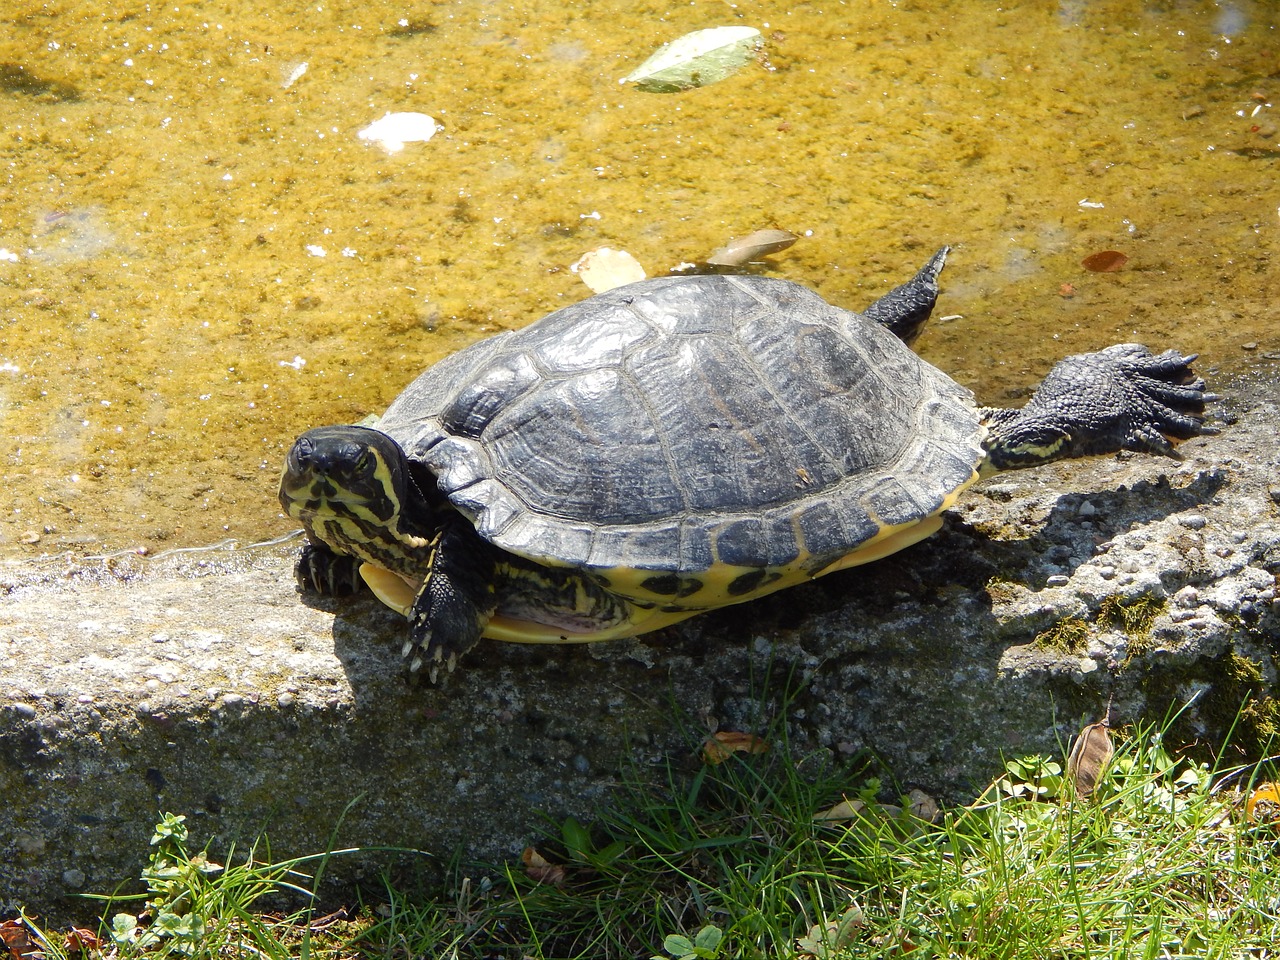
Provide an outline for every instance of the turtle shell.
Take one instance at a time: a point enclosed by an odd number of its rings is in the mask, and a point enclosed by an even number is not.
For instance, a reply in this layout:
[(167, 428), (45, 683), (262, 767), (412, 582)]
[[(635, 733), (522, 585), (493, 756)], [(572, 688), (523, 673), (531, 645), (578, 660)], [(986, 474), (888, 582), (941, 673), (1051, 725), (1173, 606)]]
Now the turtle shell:
[(756, 277), (700, 276), (648, 280), (623, 286), (555, 312), (525, 328), (483, 340), (430, 367), (395, 400), (378, 425), (434, 473), (440, 488), (486, 539), (508, 551), (545, 564), (584, 568), (609, 584), (621, 572), (672, 585), (646, 592), (675, 593), (681, 581), (713, 571), (798, 571), (810, 576), (854, 562), (875, 543), (942, 512), (977, 475), (983, 434), (971, 393), (919, 358), (883, 327), (790, 282)]

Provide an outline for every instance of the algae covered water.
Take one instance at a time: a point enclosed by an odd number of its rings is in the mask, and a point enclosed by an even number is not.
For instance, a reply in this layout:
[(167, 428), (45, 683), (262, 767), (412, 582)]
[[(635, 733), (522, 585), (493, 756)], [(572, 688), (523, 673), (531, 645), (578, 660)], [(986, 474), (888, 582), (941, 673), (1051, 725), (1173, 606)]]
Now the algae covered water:
[[(906, 278), (942, 243), (954, 245), (936, 323), (918, 344), (922, 354), (992, 403), (1013, 403), (1060, 356), (1130, 339), (1200, 354), (1209, 374), (1275, 365), (1280, 295), (1280, 38), (1274, 5), (1261, 2), (932, 2), (696, 3), (282, 2), (265, 11), (242, 1), (115, 5), (19, 0), (0, 14), (0, 414), (7, 499), (0, 514), (0, 556), (33, 557), (259, 540), (292, 529), (273, 498), (284, 451), (303, 428), (376, 414), (427, 364), (480, 337), (522, 325), (591, 293), (569, 266), (602, 245), (627, 251), (655, 276), (759, 228), (787, 229), (801, 240), (756, 269), (804, 283), (856, 310)], [(663, 43), (706, 26), (754, 26), (764, 42), (753, 62), (720, 82), (677, 93), (649, 93), (619, 81)], [(397, 151), (359, 134), (388, 113), (425, 113), (438, 128)]]

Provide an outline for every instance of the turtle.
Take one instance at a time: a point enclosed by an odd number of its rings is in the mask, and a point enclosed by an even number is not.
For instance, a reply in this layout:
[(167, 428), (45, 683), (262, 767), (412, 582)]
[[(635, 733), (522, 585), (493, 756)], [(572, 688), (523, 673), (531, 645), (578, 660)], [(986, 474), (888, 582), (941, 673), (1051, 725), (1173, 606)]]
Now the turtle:
[(410, 622), (403, 652), (411, 676), (426, 672), (434, 683), (483, 637), (516, 642), (599, 641), (645, 634), (711, 609), (745, 601), (886, 556), (931, 535), (965, 488), (995, 472), (1127, 450), (1177, 457), (1176, 444), (1208, 432), (1205, 404), (1216, 399), (1190, 365), (1197, 357), (1128, 343), (1062, 359), (1019, 410), (980, 407), (972, 392), (911, 351), (939, 296), (938, 279), (951, 248), (943, 247), (912, 278), (858, 313), (833, 305), (798, 283), (757, 275), (685, 275), (640, 280), (566, 306), (525, 327), (479, 341), (434, 364), (409, 384), (372, 426), (321, 426), (302, 433), (286, 455), (279, 502), (306, 530), (295, 572), (301, 591), (342, 597), (367, 587)]

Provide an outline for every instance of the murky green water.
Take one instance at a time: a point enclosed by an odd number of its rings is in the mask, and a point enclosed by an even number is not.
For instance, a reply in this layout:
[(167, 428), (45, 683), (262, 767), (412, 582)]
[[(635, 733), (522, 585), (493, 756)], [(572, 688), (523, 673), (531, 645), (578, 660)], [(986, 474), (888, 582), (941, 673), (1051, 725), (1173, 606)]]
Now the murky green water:
[[(655, 275), (753, 229), (776, 225), (806, 236), (770, 268), (856, 309), (910, 273), (942, 242), (954, 244), (938, 325), (921, 342), (922, 353), (993, 403), (1017, 395), (1060, 355), (1129, 339), (1201, 352), (1206, 369), (1240, 370), (1280, 350), (1280, 32), (1273, 3), (900, 1), (814, 2), (338, 2), (186, 2), (104, 4), (8, 0), (0, 25), (0, 424), (7, 502), (0, 502), (0, 556), (35, 556), (261, 539), (289, 529), (273, 498), (283, 451), (302, 428), (376, 413), (425, 365), (484, 334), (521, 325), (589, 293), (567, 266), (601, 244), (627, 249)], [(762, 62), (717, 85), (676, 95), (644, 94), (617, 82), (661, 43), (703, 26), (758, 26), (767, 40)], [(428, 112), (445, 130), (392, 156), (355, 135), (388, 110)], [(1089, 273), (1081, 258), (1111, 248), (1130, 257), (1119, 273)]]

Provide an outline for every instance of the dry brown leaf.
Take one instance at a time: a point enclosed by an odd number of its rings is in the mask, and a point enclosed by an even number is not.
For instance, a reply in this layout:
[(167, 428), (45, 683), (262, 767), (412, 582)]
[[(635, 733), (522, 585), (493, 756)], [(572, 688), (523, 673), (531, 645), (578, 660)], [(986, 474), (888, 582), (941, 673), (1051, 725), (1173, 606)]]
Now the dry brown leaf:
[(1270, 782), (1259, 785), (1252, 793), (1246, 802), (1245, 812), (1247, 820), (1254, 823), (1280, 823), (1280, 784)]
[(811, 926), (806, 936), (799, 938), (796, 943), (798, 957), (817, 960), (834, 956), (850, 947), (856, 940), (860, 929), (865, 923), (865, 914), (855, 902), (837, 920), (830, 920)]
[(1109, 717), (1105, 717), (1100, 721), (1085, 727), (1076, 738), (1068, 758), (1066, 772), (1078, 796), (1085, 797), (1091, 795), (1101, 777), (1106, 764), (1114, 753), (1109, 733)]
[(31, 938), (28, 928), (19, 920), (0, 921), (0, 942), (3, 946), (5, 960), (44, 960), (45, 954), (38, 943)]
[(522, 854), (522, 863), (528, 876), (537, 882), (544, 883), (557, 887), (562, 887), (566, 879), (566, 872), (563, 866), (550, 863), (534, 847), (526, 847)]
[(102, 941), (90, 930), (73, 926), (66, 936), (68, 952), (74, 953), (100, 949)]
[(722, 763), (737, 751), (752, 754), (764, 754), (769, 748), (768, 743), (755, 735), (731, 731), (721, 731), (710, 737), (704, 742), (702, 754), (704, 762), (714, 765)]
[(819, 821), (853, 820), (861, 818), (867, 805), (864, 801), (856, 799), (852, 800), (844, 799), (827, 810), (814, 815), (814, 820)]
[(910, 813), (917, 818), (926, 822), (933, 823), (937, 822), (941, 813), (939, 806), (933, 798), (919, 789), (912, 789), (908, 795), (908, 808)]

